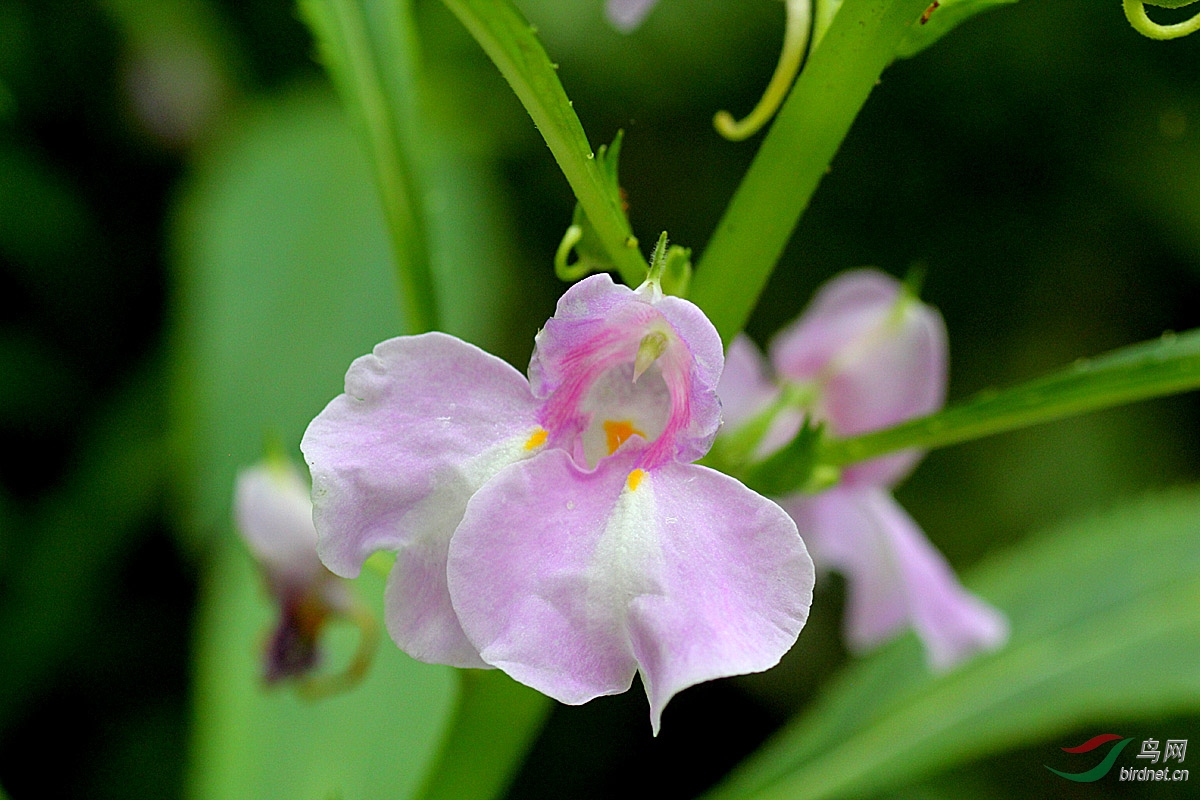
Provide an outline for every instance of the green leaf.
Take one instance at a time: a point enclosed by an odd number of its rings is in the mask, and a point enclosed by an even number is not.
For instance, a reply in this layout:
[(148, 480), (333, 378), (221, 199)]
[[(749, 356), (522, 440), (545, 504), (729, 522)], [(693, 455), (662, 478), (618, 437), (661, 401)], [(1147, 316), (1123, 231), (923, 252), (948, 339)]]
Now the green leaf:
[(727, 344), (743, 328), (798, 221), (882, 71), (891, 63), (903, 38), (920, 16), (928, 0), (845, 0), (779, 112), (769, 132), (698, 263), (689, 296), (708, 315)]
[(297, 461), (299, 440), (309, 421), (342, 389), (344, 374), (352, 360), (401, 330), (383, 220), (362, 153), (331, 96), (309, 92), (290, 96), (259, 108), (237, 122), (198, 165), (178, 211), (173, 243), (178, 273), (174, 423), (192, 532), (210, 532), (227, 526), (235, 471), (261, 458), (266, 439), (278, 440)]
[(625, 282), (636, 287), (645, 276), (647, 266), (622, 208), (620, 194), (613, 191), (610, 179), (593, 151), (551, 62), (536, 35), (536, 31), (508, 0), (442, 0), (459, 19), (496, 65), (532, 118), (568, 181), (597, 236)]
[[(223, 539), (205, 575), (198, 630), (191, 796), (196, 800), (372, 800), (403, 800), (414, 795), (452, 711), (457, 679), (454, 670), (414, 662), (387, 641), (382, 642), (362, 683), (343, 693), (315, 701), (302, 700), (286, 685), (266, 690), (260, 682), (262, 644), (274, 621), (273, 609), (248, 553), (240, 545)], [(330, 665), (345, 664), (357, 644), (352, 631), (333, 631), (322, 638)], [(382, 579), (366, 572), (359, 587), (381, 614)]]
[(461, 690), (454, 720), (439, 757), (422, 792), (417, 796), (422, 800), (486, 800), (500, 796), (509, 784), (551, 709), (551, 701), (539, 692), (517, 683), (499, 670), (469, 670), (461, 673)]
[(926, 23), (912, 27), (897, 51), (897, 58), (907, 58), (914, 56), (933, 44), (960, 24), (980, 13), (1005, 5), (1013, 4), (1019, 0), (941, 0), (938, 6), (930, 11)]
[(853, 664), (810, 712), (789, 725), (711, 794), (710, 798), (784, 798), (810, 800), (883, 792), (979, 757), (1065, 733), (1085, 724), (1149, 719), (1200, 711), (1200, 491), (1192, 489), (1166, 493), (1056, 529), (1023, 543), (975, 572), (965, 583), (1007, 613), (1012, 626), (1011, 642), (997, 652), (974, 659), (946, 676), (934, 676), (925, 668), (918, 642), (910, 634), (872, 658)]
[(819, 459), (822, 463), (838, 466), (909, 448), (935, 448), (1131, 402), (1200, 388), (1200, 329), (1181, 334), (1168, 333), (1155, 340), (1117, 350), (1096, 359), (1081, 359), (1065, 370), (1003, 391), (989, 391), (954, 407), (886, 429), (851, 438), (825, 440)]

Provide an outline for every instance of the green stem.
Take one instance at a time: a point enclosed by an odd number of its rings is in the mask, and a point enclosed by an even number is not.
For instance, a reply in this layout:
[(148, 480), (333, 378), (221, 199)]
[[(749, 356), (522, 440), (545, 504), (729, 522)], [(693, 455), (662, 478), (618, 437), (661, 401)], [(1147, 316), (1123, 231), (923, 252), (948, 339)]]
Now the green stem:
[(639, 285), (646, 275), (647, 265), (618, 200), (610, 190), (603, 171), (592, 150), (582, 126), (534, 29), (508, 0), (443, 0), (444, 4), (455, 14), (496, 65), (530, 115), (568, 181), (584, 211), (624, 281), (631, 286)]
[(1123, 0), (1123, 7), (1128, 20), (1135, 30), (1150, 38), (1158, 40), (1169, 40), (1184, 37), (1200, 30), (1200, 13), (1182, 22), (1164, 25), (1157, 23), (1150, 19), (1146, 12), (1144, 3), (1140, 0)]
[(1136, 401), (1200, 388), (1200, 328), (1181, 335), (1166, 334), (1160, 339), (1118, 350), (1094, 360), (1080, 360), (1071, 368), (1017, 387), (985, 393), (956, 407), (879, 431), (845, 439), (826, 439), (819, 448), (817, 463), (840, 466), (911, 448), (932, 449)]
[(301, 8), (317, 39), (324, 61), (348, 109), (362, 128), (375, 169), (397, 269), (405, 317), (410, 332), (417, 333), (438, 328), (439, 320), (418, 177), (416, 173), (418, 52), (410, 4), (404, 0), (301, 0)]
[(870, 92), (907, 33), (928, 4), (928, 0), (845, 0), (789, 95), (697, 266), (689, 298), (706, 312), (727, 344), (743, 327), (801, 215)]

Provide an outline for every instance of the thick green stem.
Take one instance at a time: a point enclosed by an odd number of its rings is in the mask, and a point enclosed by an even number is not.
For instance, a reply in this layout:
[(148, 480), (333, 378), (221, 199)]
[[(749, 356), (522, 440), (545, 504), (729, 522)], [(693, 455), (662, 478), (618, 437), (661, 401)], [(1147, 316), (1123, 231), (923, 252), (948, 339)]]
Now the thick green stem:
[(528, 112), (550, 149), (609, 256), (626, 283), (635, 287), (645, 278), (647, 262), (639, 250), (617, 196), (609, 189), (608, 182), (556, 73), (555, 68), (536, 36), (536, 32), (509, 0), (443, 0), (444, 4), (455, 14), (496, 65)]
[(1180, 335), (1166, 334), (1161, 339), (1118, 350), (1095, 360), (1081, 360), (1067, 370), (1014, 388), (985, 393), (958, 406), (887, 429), (847, 439), (825, 439), (818, 451), (817, 463), (839, 466), (910, 448), (931, 449), (1119, 405), (1200, 388), (1200, 329)]
[(727, 344), (743, 327), (801, 215), (863, 104), (907, 33), (928, 4), (928, 0), (845, 0), (776, 118), (755, 159), (698, 263), (689, 297), (706, 312)]
[(410, 4), (405, 0), (301, 0), (301, 10), (316, 36), (323, 59), (345, 103), (362, 130), (375, 170), (399, 278), (402, 305), (409, 330), (414, 333), (438, 328), (439, 319), (416, 164), (417, 140), (417, 89), (418, 57)]

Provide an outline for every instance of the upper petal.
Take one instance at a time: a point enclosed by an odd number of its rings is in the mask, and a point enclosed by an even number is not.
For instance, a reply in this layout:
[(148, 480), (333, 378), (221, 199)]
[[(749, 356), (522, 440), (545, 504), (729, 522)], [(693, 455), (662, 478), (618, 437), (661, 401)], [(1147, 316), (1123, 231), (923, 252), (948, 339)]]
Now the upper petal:
[(645, 455), (654, 464), (666, 460), (694, 461), (708, 451), (720, 422), (720, 404), (715, 391), (724, 364), (719, 335), (697, 306), (679, 298), (661, 296), (615, 284), (607, 274), (597, 274), (575, 284), (560, 298), (556, 312), (539, 333), (529, 370), (531, 388), (535, 396), (544, 399), (538, 419), (551, 433), (552, 443), (576, 454), (579, 436), (591, 425), (593, 413), (585, 408), (589, 391), (608, 373), (635, 364), (644, 343), (657, 339), (654, 362), (669, 393), (669, 408), (663, 408), (668, 421)]
[(372, 354), (356, 359), (346, 375), (346, 392), (336, 398), (311, 422), (300, 445), (312, 471), (314, 512), (320, 555), (330, 570), (347, 577), (356, 576), (364, 560), (377, 549), (395, 549), (417, 537), (450, 537), (472, 492), (503, 466), (529, 454), (530, 435), (536, 432), (536, 404), (522, 375), (500, 359), (454, 337), (436, 332), (418, 336), (393, 338), (378, 345)]
[(562, 702), (575, 704), (628, 689), (635, 671), (642, 671), (656, 731), (662, 708), (677, 691), (704, 680), (770, 668), (792, 646), (807, 616), (813, 580), (813, 566), (791, 520), (779, 507), (726, 476), (703, 467), (671, 463), (650, 471), (633, 470), (641, 442), (628, 444), (591, 472), (582, 472), (563, 451), (546, 451), (533, 459), (505, 469), (473, 498), (450, 546), (449, 575), (451, 596), (463, 627), (485, 661)]
[(886, 489), (874, 487), (851, 487), (841, 486), (814, 497), (795, 496), (782, 502), (803, 531), (817, 565), (846, 573), (848, 584), (847, 636), (851, 645), (861, 649), (872, 647), (911, 626), (923, 642), (931, 667), (941, 670), (948, 669), (979, 651), (998, 648), (1007, 639), (1008, 627), (1004, 615), (960, 586), (950, 566)]

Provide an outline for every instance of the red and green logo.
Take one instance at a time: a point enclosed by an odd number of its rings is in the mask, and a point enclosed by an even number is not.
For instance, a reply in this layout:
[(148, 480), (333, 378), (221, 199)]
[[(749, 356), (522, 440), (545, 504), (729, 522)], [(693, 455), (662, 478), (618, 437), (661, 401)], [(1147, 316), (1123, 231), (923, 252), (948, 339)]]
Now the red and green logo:
[(1077, 782), (1094, 782), (1105, 776), (1111, 769), (1120, 753), (1132, 739), (1109, 733), (1099, 735), (1078, 746), (1060, 748), (1065, 752), (1074, 754), (1087, 753), (1116, 740), (1122, 740), (1117, 744), (1111, 747), (1105, 757), (1091, 769), (1078, 773), (1070, 773), (1061, 771), (1045, 765), (1047, 769), (1063, 778)]

